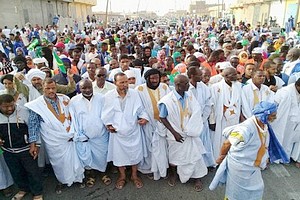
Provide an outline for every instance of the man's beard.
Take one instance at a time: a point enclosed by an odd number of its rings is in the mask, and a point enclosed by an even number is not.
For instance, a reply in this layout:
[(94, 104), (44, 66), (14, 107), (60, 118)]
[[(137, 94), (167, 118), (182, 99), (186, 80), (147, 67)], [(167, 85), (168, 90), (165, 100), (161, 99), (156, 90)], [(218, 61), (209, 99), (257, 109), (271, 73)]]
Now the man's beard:
[(7, 94), (14, 96), (16, 93), (16, 91), (14, 89), (10, 90), (8, 90), (6, 89)]
[(153, 90), (157, 89), (159, 87), (159, 83), (158, 82), (157, 86), (155, 86), (151, 83), (149, 83), (151, 82), (147, 80), (146, 85), (147, 83), (147, 87)]

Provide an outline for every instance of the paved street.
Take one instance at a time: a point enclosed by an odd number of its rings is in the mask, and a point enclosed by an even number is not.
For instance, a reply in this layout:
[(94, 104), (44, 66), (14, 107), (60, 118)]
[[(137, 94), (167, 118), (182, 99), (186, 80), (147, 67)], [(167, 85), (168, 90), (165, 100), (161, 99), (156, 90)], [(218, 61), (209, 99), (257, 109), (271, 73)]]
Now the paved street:
[[(123, 190), (118, 190), (114, 188), (114, 183), (107, 187), (99, 181), (99, 175), (96, 184), (93, 188), (88, 188), (80, 189), (78, 185), (74, 185), (70, 188), (66, 189), (61, 195), (56, 195), (54, 191), (56, 182), (54, 176), (52, 175), (45, 180), (44, 187), (45, 194), (44, 197), (45, 200), (90, 200), (94, 199), (105, 200), (135, 200), (139, 199), (148, 200), (178, 200), (182, 199), (187, 200), (222, 200), (224, 197), (224, 187), (218, 189), (214, 191), (209, 191), (208, 186), (212, 179), (215, 172), (211, 172), (203, 179), (204, 187), (205, 187), (203, 191), (199, 193), (193, 191), (193, 183), (182, 184), (178, 182), (174, 188), (168, 187), (167, 180), (153, 181), (149, 180), (146, 176), (142, 176), (144, 183), (144, 187), (141, 189), (135, 189), (132, 182), (128, 182)], [(300, 169), (296, 168), (293, 163), (288, 165), (271, 165), (268, 170), (263, 171), (263, 177), (265, 182), (265, 186), (264, 200), (300, 200)], [(28, 200), (32, 198), (30, 194), (23, 199)], [(116, 175), (112, 175), (113, 181), (117, 179)], [(1, 200), (9, 200), (0, 195), (0, 197)]]

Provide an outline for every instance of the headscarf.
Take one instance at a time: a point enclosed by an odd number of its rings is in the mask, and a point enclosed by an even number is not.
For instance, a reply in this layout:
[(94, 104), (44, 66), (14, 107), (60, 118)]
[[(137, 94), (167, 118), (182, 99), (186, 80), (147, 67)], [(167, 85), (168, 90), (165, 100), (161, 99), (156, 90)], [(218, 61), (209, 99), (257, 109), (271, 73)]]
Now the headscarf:
[(253, 112), (254, 116), (258, 118), (262, 123), (267, 124), (268, 122), (267, 120), (269, 115), (277, 111), (277, 105), (275, 103), (265, 102), (267, 101), (262, 101), (254, 107)]
[(8, 80), (12, 82), (13, 82), (14, 76), (11, 74), (5, 74), (7, 75), (3, 75), (1, 78), (1, 82), (3, 85), (4, 83), (3, 82), (5, 81), (3, 80)]
[(161, 72), (157, 69), (151, 69), (147, 71), (146, 71), (144, 75), (144, 77), (146, 81), (147, 87), (149, 87), (151, 89), (155, 90), (159, 85), (159, 84), (155, 87), (150, 83), (150, 79), (148, 78), (152, 75), (157, 74), (159, 75), (159, 80), (161, 77)]
[(277, 104), (273, 103), (262, 101), (254, 107), (253, 112), (254, 116), (258, 118), (262, 123), (267, 124), (270, 137), (270, 140), (268, 150), (271, 164), (272, 163), (280, 159), (282, 163), (289, 163), (289, 158), (281, 145), (277, 139), (275, 134), (272, 128), (268, 122), (267, 120), (269, 115), (277, 111)]
[(181, 57), (181, 53), (177, 51), (173, 53), (172, 57), (174, 62), (174, 66), (175, 66), (180, 63), (176, 61), (176, 58)]

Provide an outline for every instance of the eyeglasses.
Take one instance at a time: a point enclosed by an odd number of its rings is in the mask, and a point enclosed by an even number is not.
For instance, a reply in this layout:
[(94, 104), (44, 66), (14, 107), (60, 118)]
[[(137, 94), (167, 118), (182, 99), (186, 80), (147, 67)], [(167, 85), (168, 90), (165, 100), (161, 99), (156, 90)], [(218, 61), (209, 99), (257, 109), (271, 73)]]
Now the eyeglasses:
[(98, 78), (102, 77), (106, 77), (106, 74), (98, 74), (96, 75)]

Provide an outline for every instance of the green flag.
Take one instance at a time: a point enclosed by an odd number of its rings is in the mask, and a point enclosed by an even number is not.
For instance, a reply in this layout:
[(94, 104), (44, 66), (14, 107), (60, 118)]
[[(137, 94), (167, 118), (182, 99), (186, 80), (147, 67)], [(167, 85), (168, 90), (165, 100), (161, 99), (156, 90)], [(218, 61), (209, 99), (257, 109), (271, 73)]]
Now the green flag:
[(61, 72), (66, 74), (66, 69), (62, 61), (59, 57), (55, 51), (53, 51), (53, 56), (57, 64), (59, 69)]
[(34, 49), (38, 44), (39, 43), (38, 39), (34, 39), (27, 48), (27, 50), (29, 50), (33, 51)]

